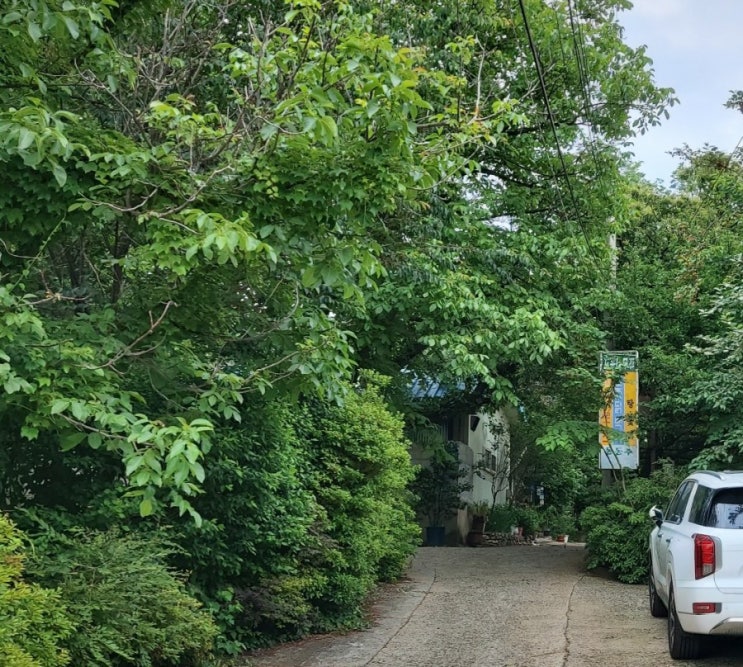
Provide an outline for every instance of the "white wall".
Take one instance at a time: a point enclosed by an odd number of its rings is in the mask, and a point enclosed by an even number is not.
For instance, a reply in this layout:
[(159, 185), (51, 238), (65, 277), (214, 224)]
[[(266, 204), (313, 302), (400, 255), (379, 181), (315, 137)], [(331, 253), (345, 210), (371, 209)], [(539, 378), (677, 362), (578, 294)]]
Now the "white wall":
[[(460, 426), (457, 439), (465, 445), (460, 447), (460, 460), (473, 466), (468, 479), (473, 488), (470, 492), (463, 495), (463, 500), (470, 502), (482, 502), (503, 504), (508, 500), (509, 476), (509, 447), (510, 437), (508, 420), (501, 409), (492, 413), (480, 413), (468, 416)], [(466, 448), (467, 452), (461, 451)]]
[[(494, 490), (496, 504), (504, 504), (508, 501), (510, 436), (508, 419), (502, 409), (491, 413), (479, 413), (475, 415), (460, 415), (451, 420), (448, 435), (450, 439), (459, 442), (459, 462), (465, 472), (465, 479), (471, 487), (471, 491), (464, 492), (461, 496), (464, 505), (471, 502), (482, 502), (493, 503)], [(471, 518), (466, 508), (458, 511), (456, 516), (450, 519), (446, 525), (450, 544), (452, 539), (463, 543), (469, 530)], [(411, 449), (411, 457), (414, 464), (426, 466), (431, 455), (417, 445)], [(423, 527), (428, 523), (424, 520)]]

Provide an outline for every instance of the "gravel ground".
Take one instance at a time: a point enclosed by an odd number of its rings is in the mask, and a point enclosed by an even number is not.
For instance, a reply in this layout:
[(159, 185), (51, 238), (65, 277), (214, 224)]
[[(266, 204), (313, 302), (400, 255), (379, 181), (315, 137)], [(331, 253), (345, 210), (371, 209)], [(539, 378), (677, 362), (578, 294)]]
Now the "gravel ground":
[(665, 667), (694, 664), (706, 667), (729, 667), (743, 665), (743, 639), (713, 642), (706, 658), (692, 663), (671, 660), (667, 653), (665, 619), (653, 619), (648, 612), (645, 587), (625, 585), (585, 572), (583, 544), (542, 543), (535, 546), (479, 548), (421, 548), (413, 561), (406, 580), (382, 589), (373, 610), (374, 624), (367, 630), (348, 634), (316, 637), (247, 656), (242, 665), (252, 667)]

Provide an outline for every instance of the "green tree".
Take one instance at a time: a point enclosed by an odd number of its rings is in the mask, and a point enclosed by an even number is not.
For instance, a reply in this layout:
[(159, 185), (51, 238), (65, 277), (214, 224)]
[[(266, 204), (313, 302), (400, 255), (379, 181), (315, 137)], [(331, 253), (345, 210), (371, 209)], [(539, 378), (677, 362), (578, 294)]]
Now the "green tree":
[(739, 154), (726, 155), (708, 146), (696, 152), (687, 147), (677, 152), (682, 161), (676, 173), (676, 191), (662, 191), (644, 184), (632, 187), (632, 216), (619, 237), (617, 289), (607, 310), (607, 324), (616, 348), (639, 349), (641, 362), (641, 425), (652, 460), (658, 457), (672, 457), (677, 463), (689, 463), (709, 445), (713, 449), (696, 461), (696, 465), (711, 465), (716, 451), (720, 464), (735, 451), (724, 444), (736, 428), (735, 333), (738, 328), (735, 302), (740, 276), (738, 257), (741, 252), (737, 207), (742, 183)]
[(374, 33), (371, 19), (344, 3), (298, 2), (257, 22), (261, 3), (220, 7), (204, 2), (123, 3), (112, 22), (113, 3), (34, 3), (16, 0), (2, 14), (3, 66), (15, 84), (3, 90), (1, 165), (5, 183), (0, 224), (3, 234), (0, 353), (0, 378), (5, 390), (0, 407), (9, 431), (32, 442), (45, 433), (58, 438), (62, 450), (81, 444), (116, 452), (122, 458), (131, 494), (139, 495), (141, 514), (150, 514), (161, 499), (193, 514), (191, 500), (204, 477), (203, 457), (210, 449), (214, 425), (237, 420), (244, 394), (282, 385), (287, 392), (310, 391), (337, 398), (354, 366), (353, 334), (343, 313), (363, 314), (365, 294), (384, 273), (383, 250), (373, 231), (404, 202), (414, 207), (427, 188), (461, 169), (460, 135), (442, 129), (419, 135), (417, 127), (434, 118), (449, 120), (447, 75), (422, 65), (421, 54)]
[(58, 591), (47, 589), (35, 584), (28, 583), (23, 575), (25, 558), (24, 545), (25, 536), (15, 527), (5, 515), (0, 514), (0, 666), (5, 667), (61, 667), (69, 663), (71, 657), (62, 647), (63, 641), (71, 635), (75, 626), (69, 616)]
[[(471, 129), (491, 120), (502, 130), (488, 141), (461, 143), (467, 170), (459, 179), (434, 187), (424, 208), (401, 207), (381, 231), (386, 275), (379, 281), (380, 289), (371, 295), (357, 341), (365, 363), (392, 374), (397, 367), (467, 385), (469, 391), (486, 386), (489, 401), (520, 401), (519, 373), (525, 372), (535, 378), (545, 366), (543, 377), (591, 358), (590, 368), (595, 367), (595, 352), (602, 347), (596, 305), (607, 299), (612, 276), (605, 236), (630, 214), (621, 168), (621, 140), (658, 122), (673, 99), (671, 90), (655, 88), (645, 51), (625, 46), (615, 12), (626, 3), (562, 3), (525, 2), (523, 14), (516, 2), (430, 3), (412, 1), (384, 3), (375, 18), (398, 43), (423, 48), (427, 64), (435, 62), (450, 76), (452, 106)], [(536, 69), (530, 37), (542, 68)]]

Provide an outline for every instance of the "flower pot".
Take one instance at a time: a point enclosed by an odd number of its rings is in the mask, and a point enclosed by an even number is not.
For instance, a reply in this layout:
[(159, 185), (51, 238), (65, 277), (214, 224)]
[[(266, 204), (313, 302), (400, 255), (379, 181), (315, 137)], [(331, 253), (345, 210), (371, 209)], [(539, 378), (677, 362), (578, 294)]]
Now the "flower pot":
[(471, 531), (467, 535), (466, 540), (466, 544), (471, 547), (479, 546), (485, 543), (485, 533), (482, 531)]
[(471, 529), (472, 532), (476, 532), (483, 533), (485, 528), (486, 521), (486, 517), (477, 515), (472, 516)]

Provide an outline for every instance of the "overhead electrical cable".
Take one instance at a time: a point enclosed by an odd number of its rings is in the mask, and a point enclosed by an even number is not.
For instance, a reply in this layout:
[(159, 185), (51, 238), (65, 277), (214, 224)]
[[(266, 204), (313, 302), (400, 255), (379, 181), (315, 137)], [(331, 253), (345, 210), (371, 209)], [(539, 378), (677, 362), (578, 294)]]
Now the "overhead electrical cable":
[(585, 43), (580, 21), (575, 20), (572, 0), (567, 1), (572, 40), (581, 83), (581, 87), (584, 95), (585, 115), (588, 122), (589, 139), (588, 144), (594, 160), (597, 178), (602, 185), (604, 192), (608, 195), (608, 189), (603, 179), (604, 173), (604, 168), (598, 157), (596, 146), (596, 140), (593, 128), (594, 126), (591, 116), (593, 112), (593, 97), (590, 90), (587, 61), (585, 53)]
[[(553, 166), (552, 162), (548, 160), (547, 165), (551, 174), (551, 178), (557, 187), (556, 191), (558, 200), (565, 220), (569, 220), (571, 217), (569, 214), (563, 198), (558, 175)], [(514, 17), (510, 2), (507, 5), (509, 13), (510, 22), (513, 30), (515, 44), (519, 44), (519, 36), (516, 31)], [(517, 60), (521, 68), (525, 85), (529, 82), (529, 76), (526, 70), (525, 60), (520, 56)], [(547, 138), (541, 123), (536, 125), (538, 135), (541, 137), (543, 143), (547, 151)], [(577, 215), (577, 211), (574, 213)]]
[(547, 115), (554, 139), (556, 150), (570, 198), (576, 215), (575, 221), (578, 225), (586, 241), (588, 252), (596, 258), (591, 247), (589, 236), (581, 220), (582, 217), (568, 172), (566, 163), (557, 131), (557, 126), (549, 99), (544, 73), (536, 44), (534, 40), (523, 0), (518, 0), (520, 10), (524, 25), (527, 38), (539, 81)]

